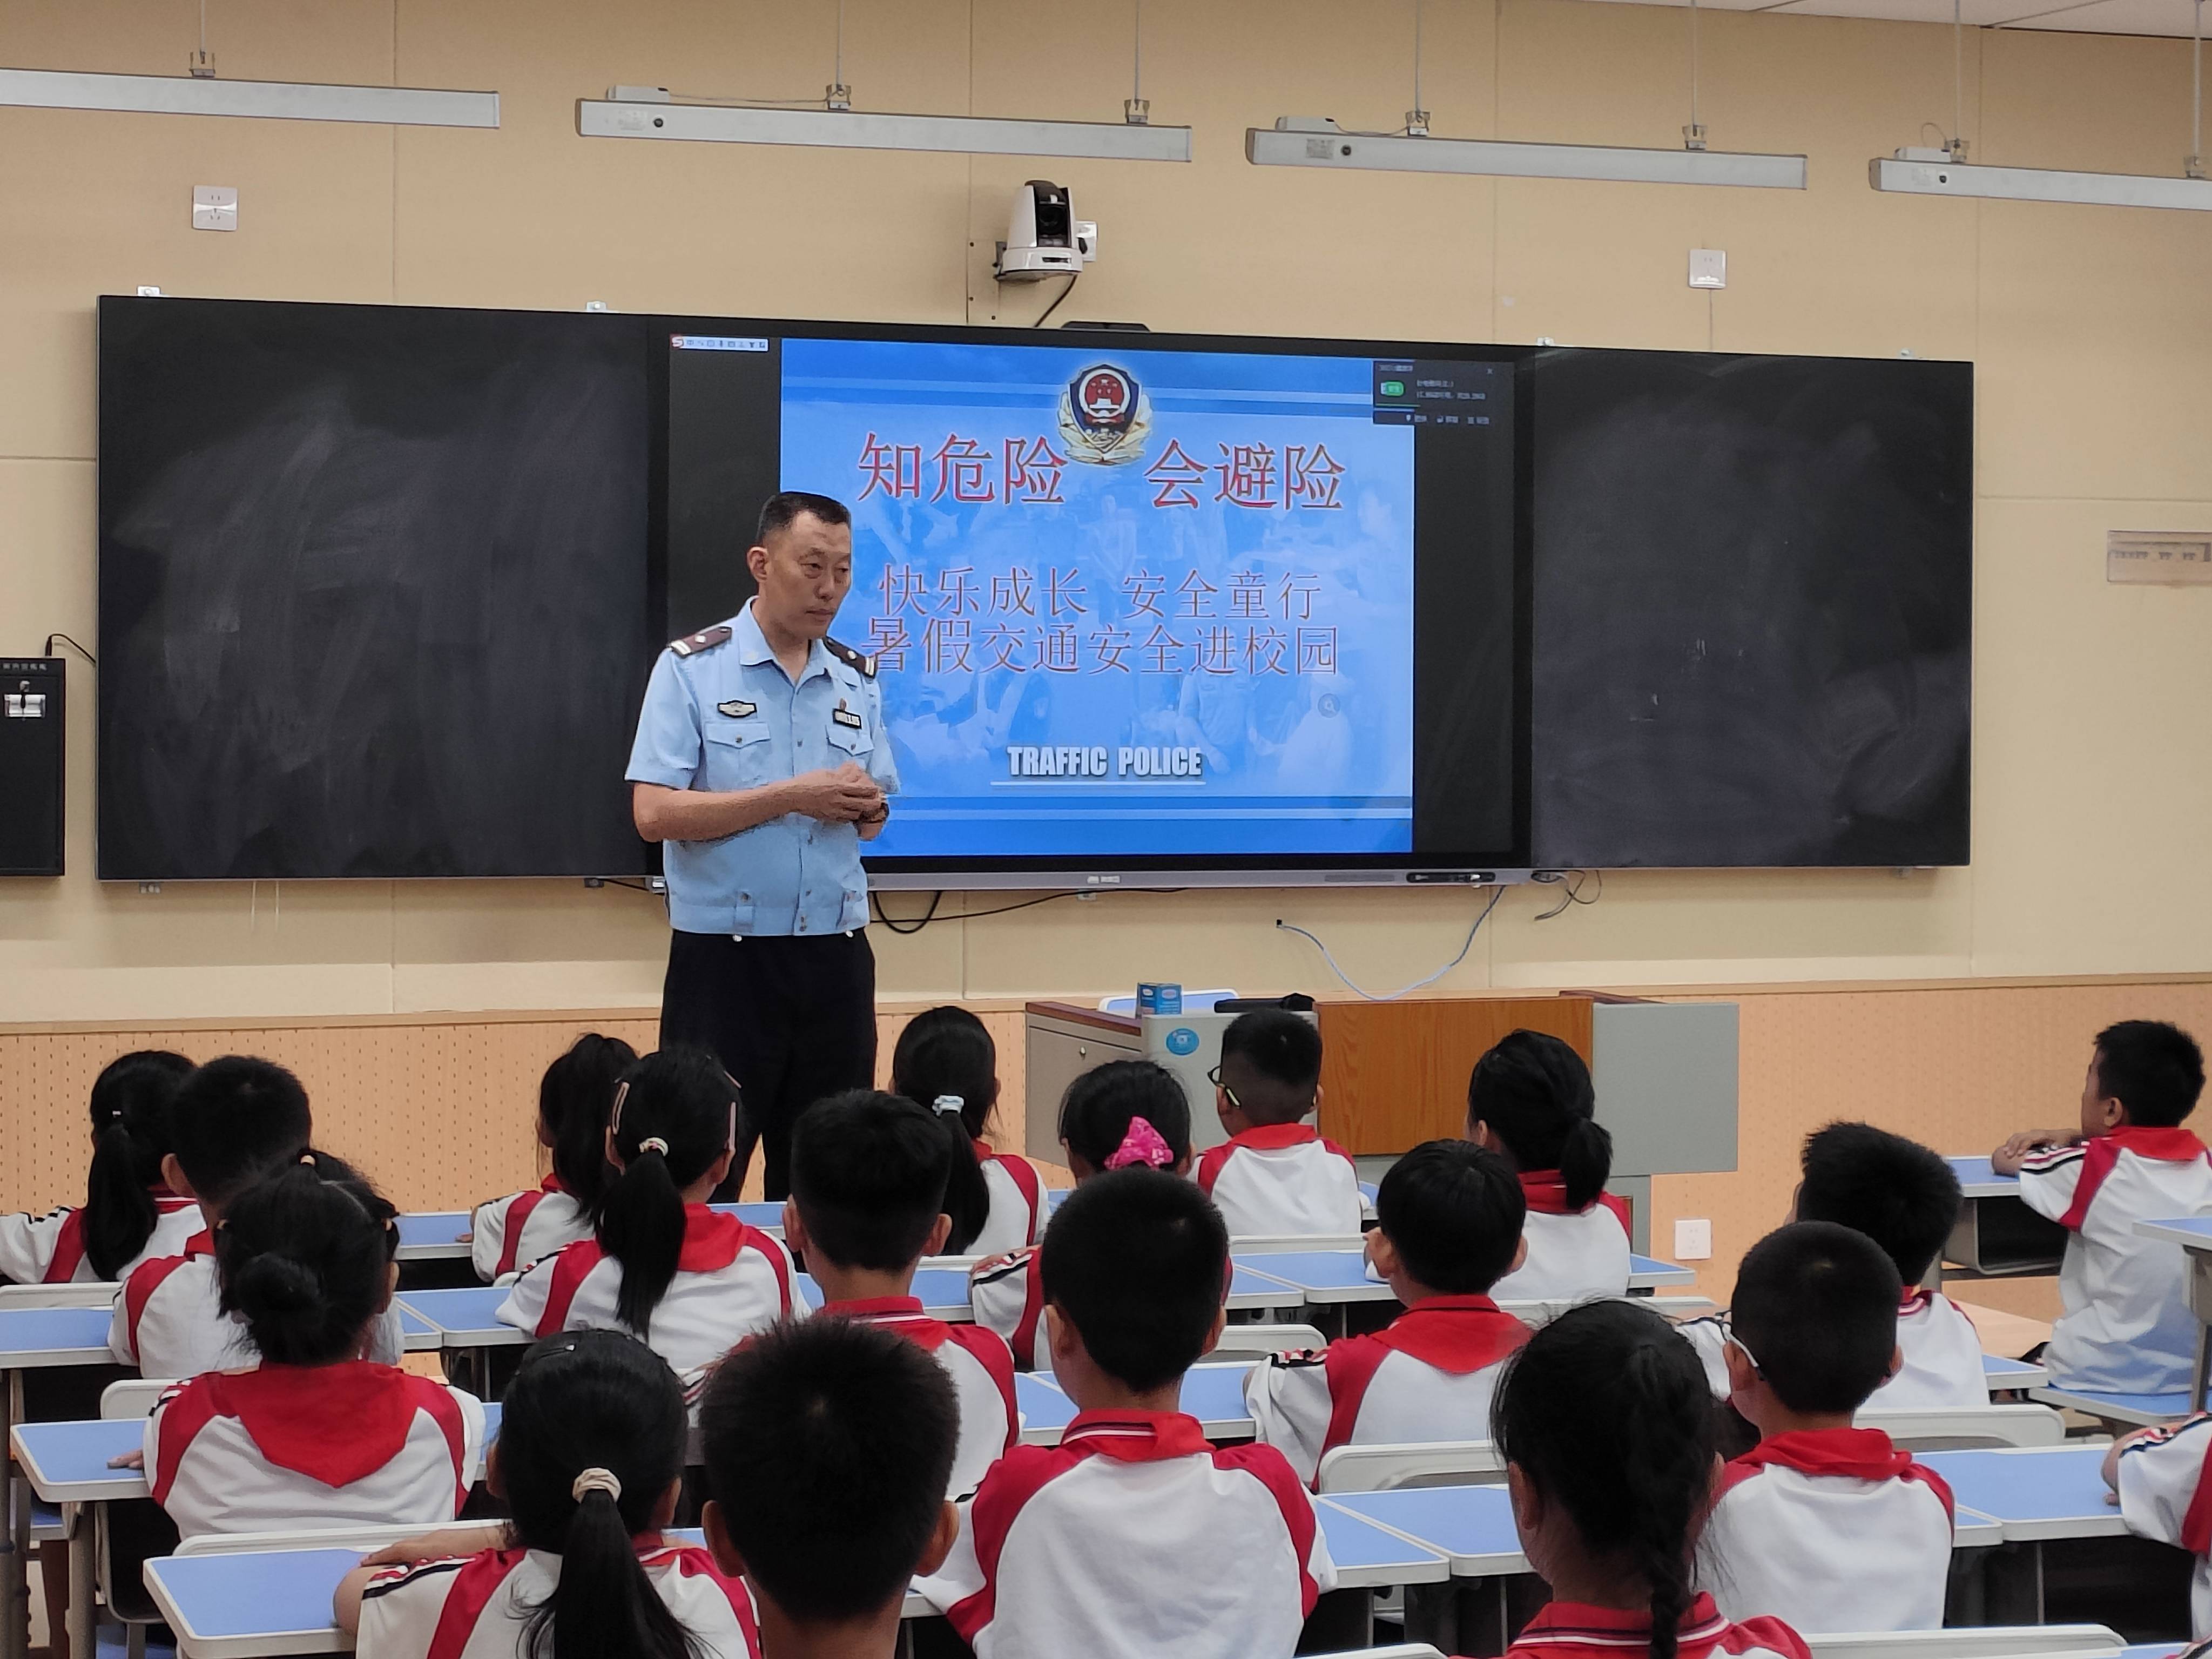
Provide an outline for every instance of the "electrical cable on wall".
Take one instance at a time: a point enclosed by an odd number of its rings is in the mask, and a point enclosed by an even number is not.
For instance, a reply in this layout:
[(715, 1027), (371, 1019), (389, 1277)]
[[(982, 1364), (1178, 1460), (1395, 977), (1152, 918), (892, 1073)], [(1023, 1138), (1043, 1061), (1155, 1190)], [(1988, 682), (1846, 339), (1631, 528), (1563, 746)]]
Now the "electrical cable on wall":
[(1361, 998), (1374, 1003), (1395, 1000), (1434, 983), (1460, 964), (1468, 954), (1479, 932), (1502, 897), (1504, 889), (1501, 886), (1492, 888), (1491, 897), (1475, 918), (1460, 950), (1452, 958), (1432, 973), (1388, 994), (1371, 993), (1352, 980), (1339, 965), (1326, 944), (1317, 935), (1304, 928), (1278, 919), (1273, 924), (1276, 929), (1300, 935), (1317, 946), (1326, 963), (1340, 981)]
[[(1554, 919), (1572, 907), (1595, 905), (1602, 896), (1604, 881), (1602, 870), (1571, 870), (1567, 871), (1540, 871), (1532, 873), (1531, 879), (1534, 883), (1560, 886), (1562, 897), (1553, 908), (1531, 918), (1539, 922)], [(1597, 884), (1598, 891), (1585, 899), (1582, 890), (1594, 877)]]
[(54, 654), (54, 646), (57, 641), (65, 643), (72, 647), (83, 657), (88, 664), (97, 668), (97, 658), (80, 642), (66, 634), (56, 632), (46, 636), (43, 654), (49, 657)]
[(1033, 327), (1042, 328), (1048, 319), (1060, 307), (1073, 292), (1082, 274), (1079, 270), (1068, 273), (1069, 279), (1058, 295), (1038, 318)]

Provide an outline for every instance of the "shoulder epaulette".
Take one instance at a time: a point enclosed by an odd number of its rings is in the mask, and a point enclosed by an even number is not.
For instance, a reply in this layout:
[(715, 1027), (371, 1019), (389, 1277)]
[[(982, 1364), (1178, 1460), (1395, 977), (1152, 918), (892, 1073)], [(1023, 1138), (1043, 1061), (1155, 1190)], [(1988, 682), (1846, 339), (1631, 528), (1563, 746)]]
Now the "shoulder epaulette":
[(839, 659), (857, 671), (866, 678), (872, 679), (876, 677), (878, 659), (875, 656), (863, 653), (832, 638), (825, 637), (823, 642), (827, 650)]
[(726, 643), (733, 635), (733, 629), (727, 624), (719, 624), (672, 641), (667, 648), (679, 658), (685, 658)]

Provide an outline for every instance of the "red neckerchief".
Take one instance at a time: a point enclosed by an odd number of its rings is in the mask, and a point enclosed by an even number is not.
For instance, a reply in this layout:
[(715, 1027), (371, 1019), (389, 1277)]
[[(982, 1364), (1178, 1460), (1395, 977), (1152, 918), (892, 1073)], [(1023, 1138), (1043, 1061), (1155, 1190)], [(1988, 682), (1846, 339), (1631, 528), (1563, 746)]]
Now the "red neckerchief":
[(1080, 1413), (1065, 1428), (1060, 1443), (1063, 1449), (1097, 1454), (1121, 1462), (1145, 1462), (1190, 1455), (1213, 1449), (1197, 1419), (1182, 1413), (1102, 1410)]
[(216, 1248), (211, 1230), (204, 1230), (185, 1240), (181, 1254), (187, 1258), (213, 1255)]
[(1933, 1471), (1915, 1462), (1910, 1451), (1895, 1446), (1885, 1432), (1874, 1429), (1845, 1428), (1790, 1432), (1769, 1437), (1729, 1464), (1723, 1479), (1732, 1486), (1766, 1467), (1786, 1467), (1811, 1476), (1852, 1478), (1871, 1481), (1902, 1480), (1926, 1484), (1942, 1501), (1948, 1514), (1955, 1515), (1954, 1500), (1949, 1485)]
[(1632, 1237), (1632, 1219), (1626, 1201), (1610, 1193), (1601, 1191), (1589, 1205), (1577, 1211), (1567, 1203), (1564, 1179), (1557, 1169), (1520, 1172), (1519, 1177), (1527, 1209), (1533, 1213), (1565, 1216), (1587, 1214), (1601, 1206), (1611, 1210)]
[(739, 1217), (720, 1212), (703, 1204), (685, 1206), (685, 1231), (678, 1261), (678, 1271), (696, 1273), (714, 1272), (730, 1266), (743, 1248), (749, 1229)]
[(1321, 1137), (1316, 1129), (1300, 1122), (1259, 1126), (1231, 1137), (1228, 1145), (1260, 1151), (1276, 1150), (1318, 1141)]
[(406, 1373), (363, 1360), (314, 1367), (269, 1364), (247, 1371), (210, 1373), (200, 1380), (211, 1395), (216, 1414), (235, 1417), (268, 1461), (337, 1488), (384, 1468), (404, 1448), (418, 1407)]
[[(2089, 1207), (2124, 1152), (2153, 1161), (2185, 1164), (2207, 1156), (2205, 1146), (2191, 1131), (2179, 1127), (2156, 1127), (2124, 1125), (2081, 1143), (2078, 1150), (2083, 1162), (2068, 1210), (2058, 1218), (2061, 1226), (2077, 1232), (2085, 1223)], [(2023, 1173), (2030, 1172), (2034, 1166), (2023, 1166)]]
[(549, 1173), (541, 1182), (539, 1190), (546, 1194), (566, 1194), (568, 1190), (556, 1173)]
[(818, 1312), (823, 1316), (836, 1316), (891, 1328), (929, 1352), (933, 1352), (945, 1341), (948, 1331), (944, 1323), (927, 1315), (921, 1299), (910, 1296), (854, 1299), (824, 1304)]
[(1501, 1311), (1488, 1295), (1437, 1296), (1415, 1304), (1374, 1338), (1381, 1345), (1449, 1375), (1466, 1376), (1494, 1364), (1525, 1344), (1532, 1334), (1529, 1328), (1515, 1316)]

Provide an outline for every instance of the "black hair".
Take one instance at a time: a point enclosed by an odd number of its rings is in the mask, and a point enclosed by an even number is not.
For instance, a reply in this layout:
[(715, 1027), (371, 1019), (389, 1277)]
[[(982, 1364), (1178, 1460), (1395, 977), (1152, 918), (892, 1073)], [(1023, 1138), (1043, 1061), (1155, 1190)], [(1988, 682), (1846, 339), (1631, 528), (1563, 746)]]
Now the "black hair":
[(900, 1095), (855, 1089), (806, 1107), (793, 1126), (790, 1152), (790, 1189), (812, 1247), (835, 1266), (889, 1272), (903, 1269), (920, 1259), (945, 1200), (948, 1176), (956, 1156), (940, 1124), (928, 1109)]
[(739, 1089), (714, 1055), (701, 1048), (669, 1046), (642, 1058), (623, 1073), (613, 1112), (613, 1147), (623, 1164), (602, 1201), (596, 1232), (599, 1243), (623, 1269), (616, 1316), (633, 1334), (646, 1335), (653, 1310), (674, 1279), (687, 1228), (683, 1190), (707, 1174), (731, 1144), (732, 1111), (739, 1101)]
[(1240, 1059), (1257, 1081), (1237, 1088), (1237, 1104), (1250, 1117), (1273, 1122), (1292, 1122), (1312, 1110), (1322, 1070), (1322, 1042), (1318, 1027), (1309, 1017), (1285, 1009), (1271, 1008), (1248, 1011), (1234, 1018), (1221, 1034), (1220, 1057), (1224, 1065)]
[(791, 490), (775, 493), (762, 505), (754, 540), (756, 545), (765, 545), (773, 537), (787, 529), (802, 515), (811, 516), (830, 526), (848, 525), (852, 521), (849, 509), (833, 497), (809, 492)]
[(397, 1251), (396, 1209), (366, 1179), (335, 1156), (310, 1151), (251, 1186), (227, 1208), (216, 1240), (222, 1311), (240, 1316), (254, 1347), (266, 1362), (316, 1367), (358, 1357), (364, 1333), (386, 1305), (390, 1266)]
[(1058, 1133), (1071, 1152), (1103, 1172), (1107, 1160), (1120, 1148), (1134, 1119), (1141, 1116), (1152, 1125), (1181, 1164), (1190, 1153), (1190, 1109), (1183, 1085), (1175, 1075), (1151, 1060), (1110, 1061), (1079, 1075), (1067, 1086), (1059, 1112)]
[(229, 1055), (205, 1063), (183, 1080), (169, 1109), (173, 1154), (197, 1194), (222, 1206), (270, 1170), (300, 1156), (313, 1139), (313, 1125), (308, 1097), (298, 1079), (286, 1068), (264, 1059)]
[(113, 1279), (142, 1252), (155, 1231), (159, 1213), (152, 1189), (161, 1183), (162, 1158), (173, 1151), (169, 1110), (181, 1082), (194, 1069), (189, 1059), (170, 1051), (143, 1050), (124, 1054), (104, 1067), (92, 1085), (90, 1108), (94, 1148), (88, 1171), (82, 1222), (86, 1255), (98, 1279)]
[(1109, 1376), (1135, 1391), (1158, 1388), (1182, 1376), (1203, 1353), (1215, 1319), (1224, 1306), (1228, 1280), (1228, 1235), (1220, 1213), (1193, 1182), (1170, 1173), (1134, 1167), (1104, 1174), (1074, 1188), (1049, 1223), (1040, 1257), (1041, 1292), (1074, 1325), (1093, 1361)]
[(1864, 1123), (1836, 1122), (1817, 1130), (1804, 1142), (1796, 1214), (1799, 1220), (1831, 1222), (1853, 1228), (1871, 1238), (1888, 1254), (1905, 1284), (1920, 1283), (1949, 1237), (1962, 1201), (1960, 1181), (1948, 1161), (1917, 1142)]
[(1483, 1122), (1499, 1138), (1519, 1172), (1559, 1171), (1568, 1206), (1579, 1212), (1597, 1200), (1610, 1174), (1612, 1137), (1595, 1119), (1595, 1091), (1588, 1067), (1580, 1055), (1560, 1037), (1523, 1029), (1509, 1033), (1476, 1062), (1468, 1084), (1468, 1123)]
[(1711, 1503), (1715, 1447), (1712, 1404), (1702, 1364), (1689, 1343), (1657, 1314), (1620, 1300), (1579, 1304), (1539, 1329), (1507, 1364), (1492, 1406), (1492, 1435), (1499, 1452), (1547, 1504), (1564, 1509), (1589, 1556), (1644, 1581), (1649, 1592), (1650, 1659), (1675, 1659), (1679, 1626), (1692, 1605), (1692, 1555)]
[(2192, 1113), (2205, 1084), (2203, 1057), (2197, 1042), (2176, 1025), (2162, 1021), (2131, 1020), (2114, 1024), (2096, 1035), (2094, 1061), (2100, 1097), (2121, 1101), (2130, 1125), (2166, 1127), (2179, 1125)]
[[(927, 1009), (908, 1021), (893, 1048), (890, 1089), (932, 1112), (957, 1139), (957, 1152), (951, 1161), (942, 1207), (954, 1223), (945, 1247), (949, 1253), (962, 1254), (988, 1221), (991, 1200), (977, 1148), (999, 1097), (995, 1043), (981, 1019), (966, 1009), (949, 1005)], [(939, 1103), (957, 1098), (958, 1109), (940, 1110)]]
[(587, 1032), (548, 1066), (540, 1082), (538, 1112), (550, 1139), (553, 1170), (564, 1189), (587, 1215), (595, 1218), (617, 1173), (605, 1159), (605, 1129), (621, 1076), (638, 1058), (626, 1041)]
[(1380, 1183), (1376, 1201), (1379, 1230), (1396, 1251), (1408, 1275), (1427, 1289), (1454, 1295), (1486, 1293), (1508, 1271), (1524, 1227), (1527, 1205), (1519, 1181), (1505, 1160), (1464, 1139), (1434, 1139), (1416, 1146), (1395, 1161)]
[[(659, 1595), (638, 1560), (633, 1539), (651, 1530), (662, 1495), (681, 1477), (687, 1436), (686, 1407), (681, 1385), (664, 1359), (643, 1344), (620, 1332), (587, 1328), (548, 1337), (527, 1349), (506, 1390), (498, 1440), (500, 1469), (516, 1543), (561, 1557), (559, 1579), (547, 1598), (529, 1609), (522, 1648), (531, 1659), (570, 1659), (617, 1654), (656, 1659), (688, 1659), (699, 1647)], [(605, 1469), (621, 1486), (618, 1496), (597, 1489), (574, 1495), (576, 1478), (591, 1468)]]
[(939, 1525), (959, 1435), (958, 1406), (945, 1371), (921, 1346), (870, 1323), (835, 1318), (785, 1322), (746, 1341), (721, 1363), (707, 1388), (700, 1411), (707, 1479), (749, 1577), (787, 1618), (807, 1623), (844, 1623), (878, 1613), (902, 1594)]
[(1799, 1413), (1855, 1412), (1887, 1378), (1894, 1352), (1902, 1282), (1896, 1266), (1881, 1247), (1864, 1234), (1829, 1221), (1802, 1221), (1777, 1229), (1754, 1245), (1740, 1264), (1730, 1314), (1730, 1329), (1784, 1407)]

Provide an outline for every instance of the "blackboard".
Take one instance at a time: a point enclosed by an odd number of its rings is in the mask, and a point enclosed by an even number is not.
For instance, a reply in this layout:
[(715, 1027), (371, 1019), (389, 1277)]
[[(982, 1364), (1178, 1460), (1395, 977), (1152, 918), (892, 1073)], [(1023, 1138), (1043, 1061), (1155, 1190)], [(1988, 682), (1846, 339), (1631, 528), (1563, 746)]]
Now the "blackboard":
[(622, 317), (110, 297), (100, 302), (100, 875), (111, 878), (629, 875), (653, 866), (630, 823), (623, 770), (644, 678), (659, 642), (647, 556), (649, 426), (643, 325)]
[(1555, 349), (1534, 360), (1532, 840), (1537, 863), (1550, 866), (1939, 865), (1966, 863), (1972, 658), (1972, 368), (1964, 363)]

